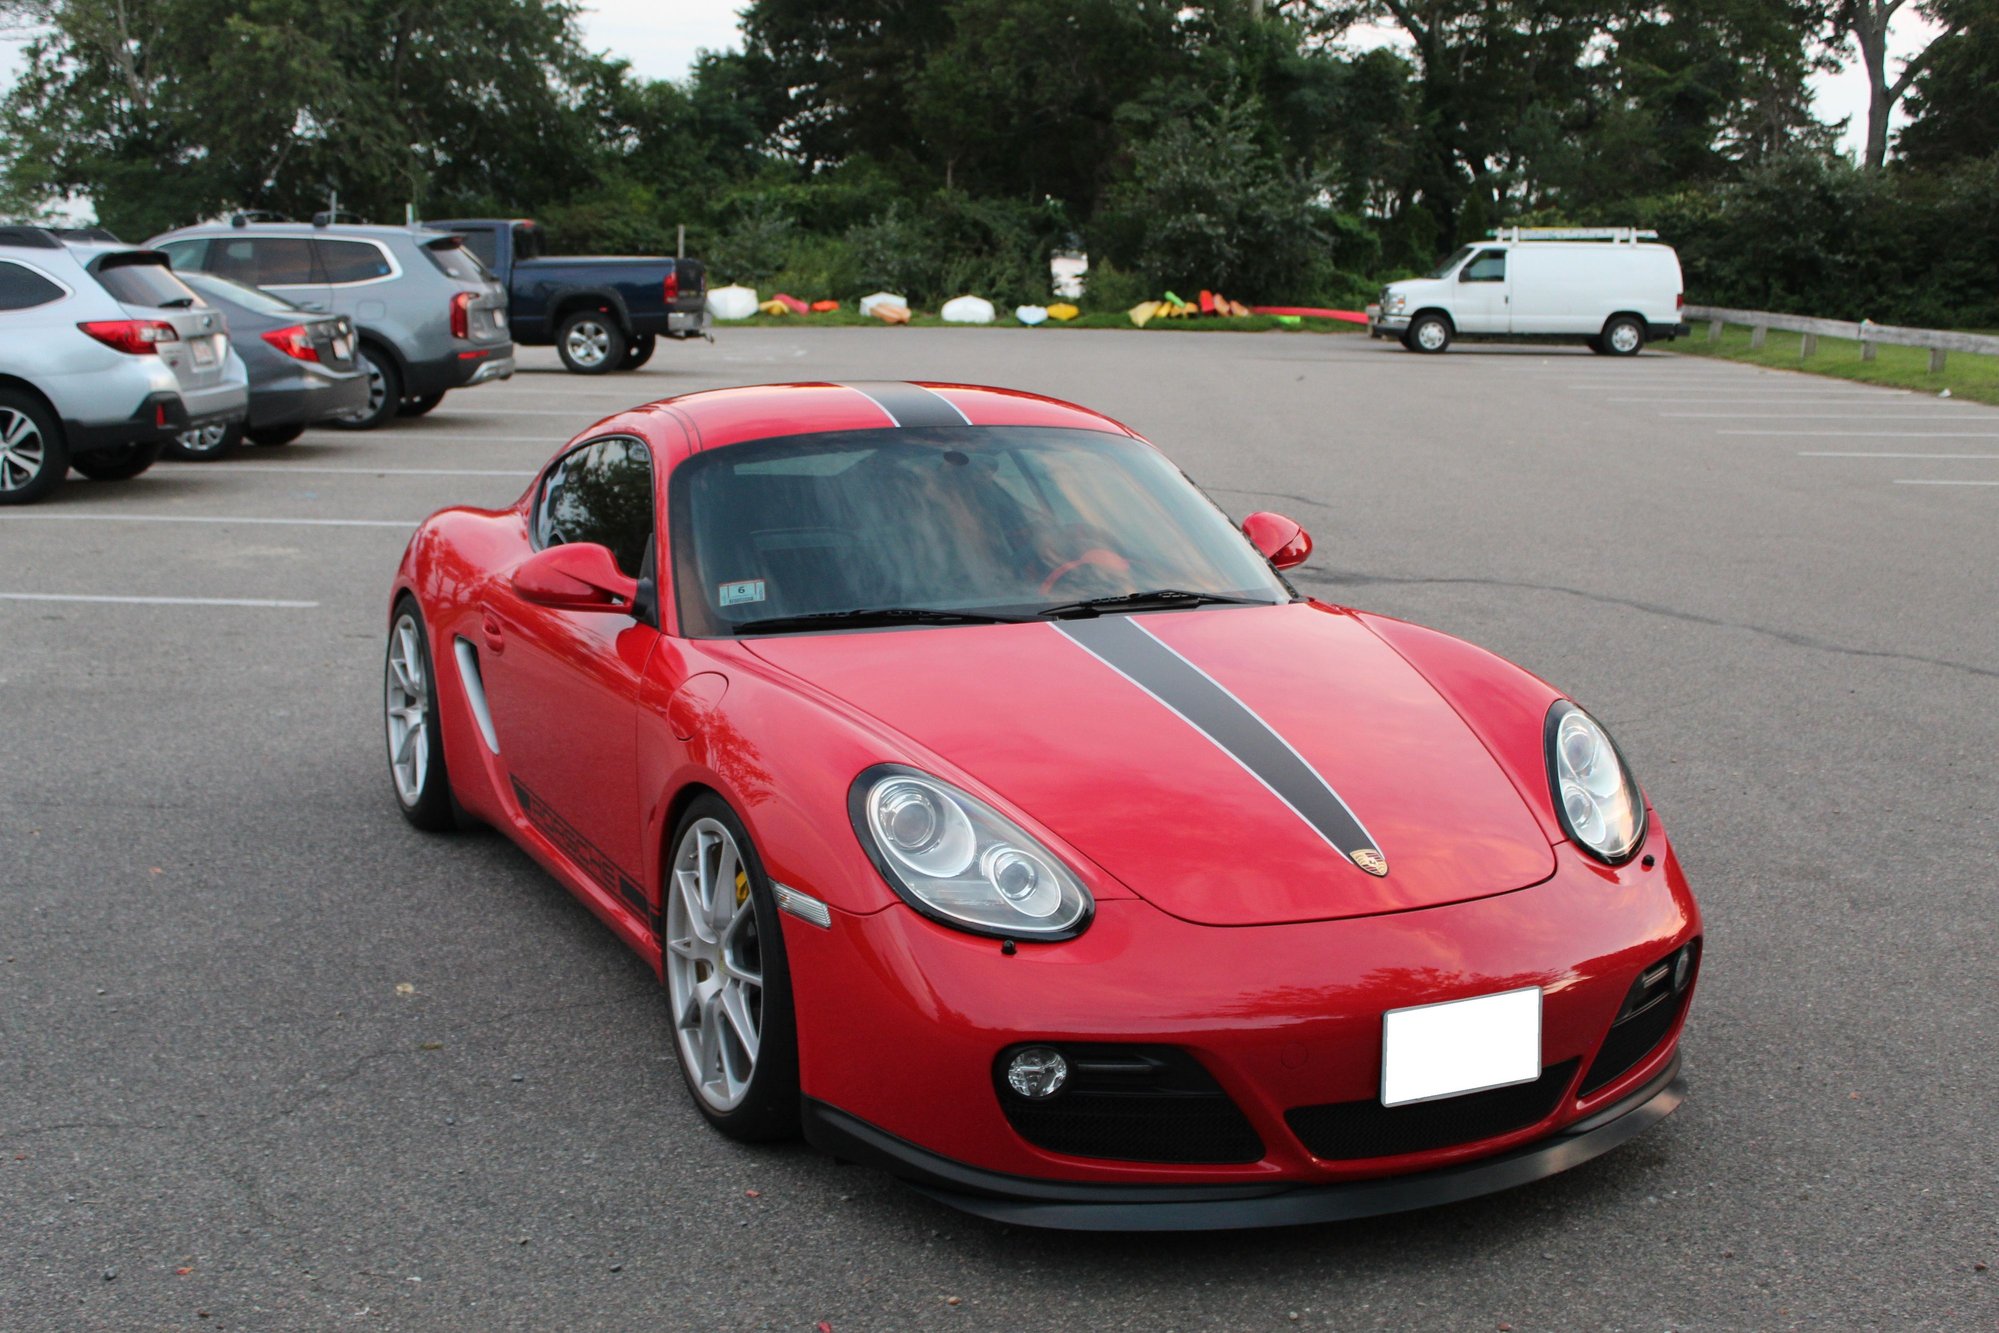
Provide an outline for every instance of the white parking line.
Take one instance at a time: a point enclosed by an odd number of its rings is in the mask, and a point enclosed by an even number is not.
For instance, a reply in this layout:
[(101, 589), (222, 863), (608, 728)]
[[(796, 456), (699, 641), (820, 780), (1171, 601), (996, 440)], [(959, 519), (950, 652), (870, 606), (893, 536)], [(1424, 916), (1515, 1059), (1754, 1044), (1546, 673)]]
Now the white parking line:
[(458, 469), (339, 467), (275, 463), (265, 464), (240, 464), (206, 463), (199, 465), (199, 473), (224, 472), (255, 473), (271, 476), (295, 474), (382, 476), (441, 476), (526, 478), (538, 475), (531, 470)]
[(1999, 479), (1896, 479), (1894, 484), (1909, 485), (1966, 486), (1999, 486)]
[(1770, 413), (1736, 412), (1662, 412), (1657, 415), (1665, 419), (1786, 420), (1813, 420), (1824, 419), (1852, 421), (1907, 423), (1946, 421), (1969, 424), (1968, 414), (1946, 410), (1925, 415), (1899, 415), (1887, 413), (1843, 412), (1786, 412)]
[(1718, 430), (1716, 434), (1724, 436), (1764, 436), (1859, 437), (1925, 439), (1943, 439), (1966, 438), (1999, 439), (1999, 431), (1949, 432), (1893, 431), (1805, 429), (1801, 430), (1747, 429), (1743, 430)]
[(124, 523), (166, 523), (228, 525), (387, 528), (410, 529), (422, 520), (385, 520), (227, 516), (198, 516), (86, 513), (38, 513), (13, 515), (0, 520), (0, 530), (9, 524), (35, 522), (90, 521)]
[(316, 609), (320, 604), (315, 601), (272, 599), (174, 597), (27, 593), (0, 592), (0, 601), (105, 604), (163, 606), (236, 607), (270, 609)]
[[(396, 440), (395, 447), (400, 448), (435, 443), (457, 444), (462, 443), (511, 443), (553, 445), (561, 443), (570, 437), (565, 434), (509, 435), (433, 432), (403, 436)], [(311, 443), (333, 443), (332, 438), (324, 441), (314, 439)]]
[[(476, 414), (482, 416), (505, 417), (536, 416), (577, 418), (586, 417), (591, 421), (622, 413), (642, 404), (627, 404), (620, 406), (610, 406), (593, 412), (589, 407), (573, 410), (545, 409), (523, 409), (496, 407)], [(443, 413), (434, 419), (442, 421), (452, 421), (457, 419), (457, 414)], [(463, 415), (470, 416), (475, 414), (468, 411)]]
[(1908, 452), (1847, 452), (1825, 451), (1800, 451), (1798, 457), (1834, 458), (1938, 460), (1979, 461), (1999, 461), (1999, 454), (1926, 453)]

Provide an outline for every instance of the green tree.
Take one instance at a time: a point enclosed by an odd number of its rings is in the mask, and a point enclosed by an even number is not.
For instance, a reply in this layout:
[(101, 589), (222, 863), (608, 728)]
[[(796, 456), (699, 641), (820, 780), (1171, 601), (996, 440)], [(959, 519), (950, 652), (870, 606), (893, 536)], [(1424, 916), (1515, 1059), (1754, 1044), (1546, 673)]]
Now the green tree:
[(1907, 107), (1910, 121), (1895, 138), (1898, 157), (1908, 166), (1932, 169), (1999, 153), (1999, 4), (1993, 0), (1954, 0), (1939, 6), (1957, 20), (1957, 30), (1940, 38), (1928, 49), (1929, 61), (1908, 90)]

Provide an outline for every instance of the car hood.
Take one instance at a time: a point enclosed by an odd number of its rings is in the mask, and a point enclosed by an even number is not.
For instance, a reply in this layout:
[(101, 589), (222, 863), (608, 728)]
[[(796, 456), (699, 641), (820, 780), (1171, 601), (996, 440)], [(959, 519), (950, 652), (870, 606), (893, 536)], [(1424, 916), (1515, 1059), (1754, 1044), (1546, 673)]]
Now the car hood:
[(1423, 677), (1352, 614), (1308, 603), (1015, 624), (768, 637), (745, 642), (764, 661), (810, 682), (939, 756), (1063, 839), (1137, 896), (1180, 918), (1217, 927), (1322, 920), (1435, 906), (1516, 890), (1553, 874), (1554, 850), (1513, 785), (1475, 735)]

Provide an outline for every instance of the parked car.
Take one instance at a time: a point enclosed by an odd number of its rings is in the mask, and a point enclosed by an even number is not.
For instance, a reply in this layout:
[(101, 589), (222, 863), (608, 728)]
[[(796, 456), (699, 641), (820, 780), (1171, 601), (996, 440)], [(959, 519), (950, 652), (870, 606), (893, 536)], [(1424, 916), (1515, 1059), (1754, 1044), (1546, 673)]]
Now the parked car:
[(307, 426), (366, 409), (369, 398), (369, 379), (356, 363), (354, 330), (345, 315), (314, 314), (270, 293), (207, 273), (189, 272), (179, 276), (208, 304), (225, 313), (232, 345), (245, 364), (249, 378), (249, 413), (243, 422), (208, 424), (185, 432), (164, 450), (167, 457), (208, 462), (232, 454), (246, 437), (257, 445), (283, 445), (297, 438)]
[(22, 504), (44, 498), (62, 482), (68, 469), (98, 481), (137, 477), (181, 431), (241, 420), (247, 408), (247, 371), (228, 341), (223, 313), (207, 305), (173, 273), (164, 254), (101, 238), (73, 240), (45, 227), (0, 226), (0, 504)]
[(150, 242), (170, 256), (177, 270), (206, 272), (273, 292), (308, 311), (347, 315), (357, 332), (356, 359), (370, 382), (367, 406), (331, 423), (348, 429), (373, 429), (400, 415), (417, 416), (434, 409), (448, 391), (510, 377), (514, 370), (513, 346), (507, 330), (505, 292), (459, 239), (416, 228), (322, 223), (240, 221), (180, 229)]
[(1491, 241), (1461, 247), (1426, 277), (1389, 283), (1369, 311), (1371, 336), (1399, 338), (1410, 351), (1442, 353), (1458, 337), (1582, 342), (1601, 355), (1633, 356), (1649, 342), (1684, 337), (1682, 272), (1674, 249), (1651, 241), (1658, 233), (1624, 228), (1510, 228), (1493, 232)]
[(651, 358), (659, 338), (684, 339), (709, 336), (704, 265), (699, 260), (658, 257), (549, 257), (539, 227), (531, 220), (457, 219), (428, 222), (430, 228), (459, 235), (506, 289), (513, 336), (522, 344), (555, 346), (567, 370), (577, 374), (595, 374), (637, 369)]

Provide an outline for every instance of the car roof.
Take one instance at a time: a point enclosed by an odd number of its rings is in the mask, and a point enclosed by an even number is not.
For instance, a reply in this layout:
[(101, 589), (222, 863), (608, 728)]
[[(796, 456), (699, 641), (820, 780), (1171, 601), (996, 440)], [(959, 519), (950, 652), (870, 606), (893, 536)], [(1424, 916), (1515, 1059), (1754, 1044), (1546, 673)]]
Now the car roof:
[(223, 222), (197, 224), (164, 233), (155, 240), (193, 236), (252, 235), (288, 237), (305, 236), (334, 236), (376, 239), (414, 238), (420, 241), (435, 240), (435, 234), (421, 226), (335, 223), (316, 225), (310, 222), (247, 222), (240, 226)]
[(931, 381), (858, 382), (805, 382), (704, 390), (646, 404), (599, 423), (578, 439), (624, 431), (652, 441), (665, 450), (662, 475), (690, 454), (752, 441), (850, 431), (929, 426), (1032, 427), (1078, 429), (1142, 439), (1126, 426), (1096, 411), (1050, 397), (1006, 388)]

